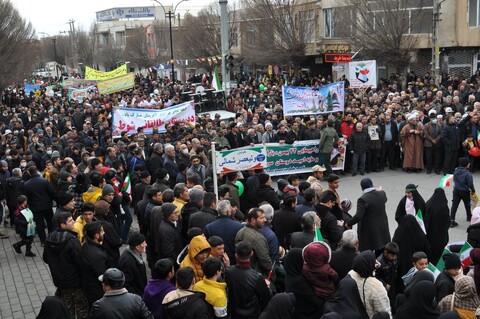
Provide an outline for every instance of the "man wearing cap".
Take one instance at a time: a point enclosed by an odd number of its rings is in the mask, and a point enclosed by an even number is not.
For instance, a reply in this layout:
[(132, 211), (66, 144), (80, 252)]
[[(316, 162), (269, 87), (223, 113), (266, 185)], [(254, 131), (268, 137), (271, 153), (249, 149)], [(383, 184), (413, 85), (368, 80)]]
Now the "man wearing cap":
[(176, 262), (178, 256), (182, 250), (182, 242), (180, 232), (177, 226), (179, 214), (177, 207), (171, 203), (166, 203), (162, 205), (161, 210), (163, 216), (163, 220), (160, 224), (158, 233), (155, 239), (155, 246), (157, 250), (157, 255), (158, 259), (169, 258), (175, 266), (175, 269), (179, 269)]
[(323, 178), (325, 170), (326, 170), (325, 167), (319, 165), (315, 165), (312, 169), (312, 175), (307, 178), (307, 182), (312, 186), (309, 186), (319, 192), (323, 192), (323, 187), (322, 187), (320, 182)]
[(124, 288), (125, 276), (123, 272), (116, 268), (109, 268), (98, 278), (102, 284), (103, 290), (105, 292), (104, 296), (93, 304), (90, 315), (91, 319), (100, 318), (123, 318), (127, 319), (132, 318), (153, 319), (153, 316), (142, 300), (140, 296), (130, 293)]
[(270, 175), (261, 172), (258, 176), (259, 185), (255, 189), (254, 193), (252, 194), (254, 198), (252, 202), (254, 207), (258, 207), (260, 202), (268, 202), (276, 210), (280, 208), (280, 203), (281, 201), (275, 191), (271, 186), (272, 182)]
[(378, 257), (383, 251), (384, 245), (391, 241), (388, 223), (388, 219), (385, 205), (387, 201), (386, 193), (380, 188), (375, 188), (371, 179), (369, 178), (365, 178), (361, 180), (360, 185), (363, 193), (357, 202), (357, 210), (355, 216), (353, 216), (351, 220), (346, 223), (347, 227), (351, 229), (354, 225), (358, 223), (357, 234), (358, 232), (359, 246), (359, 251), (370, 250), (375, 250)]
[(442, 256), (445, 264), (445, 268), (438, 276), (435, 281), (435, 285), (436, 295), (437, 300), (442, 300), (446, 296), (451, 294), (455, 292), (455, 280), (461, 276), (463, 276), (462, 270), (462, 266), (461, 261), (458, 255), (453, 253), (449, 253)]
[(118, 264), (118, 268), (125, 273), (125, 288), (131, 293), (133, 293), (142, 297), (147, 284), (146, 267), (142, 255), (145, 251), (147, 244), (144, 236), (136, 231), (130, 234), (128, 241), (128, 248), (121, 254)]
[(438, 176), (442, 168), (443, 160), (443, 147), (441, 141), (442, 122), (437, 120), (437, 112), (432, 109), (428, 113), (430, 120), (424, 127), (424, 131), (425, 141), (424, 140), (425, 155), (426, 159), (425, 159), (427, 170), (427, 174), (431, 174), (433, 169)]

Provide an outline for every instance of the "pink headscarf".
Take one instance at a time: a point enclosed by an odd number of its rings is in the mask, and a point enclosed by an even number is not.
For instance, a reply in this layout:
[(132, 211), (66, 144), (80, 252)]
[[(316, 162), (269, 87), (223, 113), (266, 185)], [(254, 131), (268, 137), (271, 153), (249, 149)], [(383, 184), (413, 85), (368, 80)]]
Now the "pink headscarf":
[(480, 207), (476, 207), (473, 211), (472, 213), (471, 224), (472, 225), (480, 222)]

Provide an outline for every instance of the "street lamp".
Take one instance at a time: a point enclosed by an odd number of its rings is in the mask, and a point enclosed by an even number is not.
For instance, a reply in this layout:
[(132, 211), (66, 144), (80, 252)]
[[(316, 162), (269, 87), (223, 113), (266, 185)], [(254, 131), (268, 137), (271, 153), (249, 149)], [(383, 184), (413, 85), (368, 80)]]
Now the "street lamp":
[(173, 12), (169, 10), (168, 12), (166, 11), (164, 6), (158, 1), (156, 0), (152, 0), (161, 6), (166, 16), (169, 20), (169, 24), (170, 44), (170, 53), (172, 72), (172, 81), (174, 84), (175, 80), (174, 57), (173, 54), (173, 45), (172, 24), (172, 15), (174, 18), (176, 10), (179, 4), (183, 2), (188, 0), (180, 0), (174, 8)]

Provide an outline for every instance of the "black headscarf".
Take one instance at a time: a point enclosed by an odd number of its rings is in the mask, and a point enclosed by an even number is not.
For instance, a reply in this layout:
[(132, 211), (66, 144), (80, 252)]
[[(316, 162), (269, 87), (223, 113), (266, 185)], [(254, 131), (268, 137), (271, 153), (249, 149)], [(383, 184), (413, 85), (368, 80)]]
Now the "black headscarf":
[(269, 302), (267, 307), (260, 316), (259, 319), (291, 319), (293, 315), (293, 312), (295, 304), (295, 295), (292, 293), (278, 293)]
[(40, 312), (36, 318), (37, 319), (69, 319), (70, 317), (69, 313), (63, 301), (59, 298), (55, 296), (47, 296), (42, 304)]
[(414, 289), (419, 282), (424, 281), (429, 281), (433, 283), (434, 283), (435, 279), (433, 273), (429, 270), (425, 269), (425, 270), (418, 271), (413, 277), (407, 288), (405, 290), (404, 294), (400, 293), (401, 294), (397, 294), (395, 301), (395, 308), (397, 309), (401, 306), (406, 303), (407, 299), (411, 294)]
[(432, 264), (436, 265), (442, 254), (445, 247), (448, 243), (449, 239), (450, 216), (449, 212), (448, 201), (443, 188), (436, 188), (431, 198), (426, 202), (426, 209), (428, 220), (424, 219), (426, 223), (427, 231), (427, 236), (431, 249), (431, 255), (429, 256), (429, 260)]
[(284, 267), (286, 274), (285, 283), (286, 287), (286, 291), (293, 291), (295, 285), (298, 281), (299, 277), (303, 278), (302, 274), (303, 270), (303, 263), (304, 265), (302, 254), (302, 249), (298, 248), (292, 248), (286, 256), (284, 263)]
[(416, 318), (429, 319), (437, 319), (440, 314), (436, 309), (435, 298), (435, 285), (430, 281), (421, 281), (416, 284), (415, 288), (412, 292), (410, 298), (408, 298), (406, 303), (399, 308), (396, 313), (396, 319), (411, 319), (413, 314)]
[(363, 278), (367, 278), (373, 276), (373, 272), (375, 269), (375, 265), (376, 261), (375, 254), (373, 251), (368, 251), (368, 250), (362, 252), (354, 258), (353, 263), (353, 267), (352, 269), (356, 272)]
[(392, 241), (398, 244), (399, 248), (398, 260), (397, 283), (397, 292), (403, 292), (404, 288), (404, 284), (401, 277), (407, 273), (412, 266), (412, 254), (418, 251), (424, 251), (429, 257), (430, 253), (430, 246), (424, 233), (413, 215), (406, 215), (400, 219), (399, 224), (394, 234)]
[[(424, 199), (422, 197), (417, 190), (417, 186), (413, 184), (408, 184), (406, 187), (405, 192), (412, 192), (415, 210), (415, 214), (417, 213), (419, 209), (421, 210), (425, 221), (426, 219), (427, 221), (426, 214), (426, 207)], [(397, 209), (395, 215), (395, 219), (399, 224), (400, 218), (406, 215), (405, 207), (406, 199), (406, 194), (400, 201), (397, 207)]]

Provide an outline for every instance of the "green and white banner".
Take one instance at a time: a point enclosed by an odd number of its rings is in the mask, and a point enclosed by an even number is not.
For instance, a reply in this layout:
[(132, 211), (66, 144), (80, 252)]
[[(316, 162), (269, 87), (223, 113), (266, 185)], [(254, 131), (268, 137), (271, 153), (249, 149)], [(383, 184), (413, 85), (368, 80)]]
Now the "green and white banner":
[[(216, 173), (224, 173), (236, 171), (241, 171), (258, 168), (264, 168), (266, 173), (272, 176), (293, 174), (294, 173), (310, 173), (313, 166), (318, 165), (324, 165), (323, 158), (320, 152), (319, 144), (319, 140), (298, 141), (291, 145), (287, 144), (272, 143), (268, 143), (264, 145), (258, 144), (254, 146), (216, 152)], [(345, 149), (343, 139), (340, 139), (338, 146), (332, 153), (330, 160), (333, 170), (342, 170), (344, 166)]]

